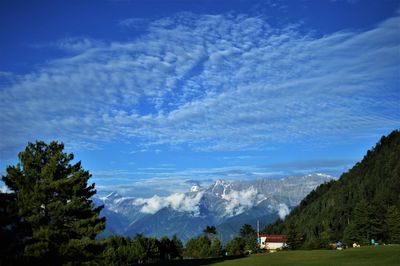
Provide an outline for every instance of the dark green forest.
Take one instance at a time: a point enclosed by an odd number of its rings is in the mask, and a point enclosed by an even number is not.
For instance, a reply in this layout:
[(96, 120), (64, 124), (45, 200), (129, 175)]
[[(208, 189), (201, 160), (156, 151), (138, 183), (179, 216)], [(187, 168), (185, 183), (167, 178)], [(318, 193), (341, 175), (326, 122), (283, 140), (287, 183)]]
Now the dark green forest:
[(339, 180), (326, 183), (321, 185), (304, 198), (298, 206), (288, 216), (284, 221), (279, 220), (265, 228), (264, 233), (287, 233), (293, 247), (314, 248), (324, 248), (329, 243), (340, 241), (349, 244), (355, 242), (363, 244), (370, 243), (371, 239), (384, 243), (400, 243), (400, 130), (395, 130), (390, 135), (382, 137), (375, 147), (368, 151), (362, 160), (347, 172), (342, 175)]
[[(2, 179), (10, 191), (6, 193), (0, 193), (0, 265), (130, 265), (165, 262), (186, 259), (211, 258), (220, 258), (226, 255), (241, 255), (247, 252), (257, 252), (258, 248), (255, 230), (248, 224), (243, 225), (238, 236), (222, 247), (215, 226), (206, 226), (203, 234), (188, 241), (185, 246), (176, 236), (158, 239), (144, 236), (139, 234), (133, 237), (112, 236), (105, 239), (98, 239), (99, 234), (104, 230), (106, 221), (104, 217), (100, 217), (100, 212), (103, 206), (96, 206), (91, 198), (96, 192), (94, 184), (88, 184), (91, 174), (82, 168), (80, 162), (71, 164), (75, 156), (63, 152), (64, 145), (53, 141), (49, 144), (39, 141), (35, 143), (29, 143), (25, 150), (18, 154), (19, 163), (6, 169), (6, 174)], [(400, 243), (400, 132), (396, 130), (386, 137), (382, 138), (375, 148), (368, 151), (363, 160), (341, 176), (339, 180), (321, 185), (304, 198), (300, 205), (294, 209), (284, 221), (279, 220), (264, 229), (265, 234), (287, 234), (287, 243), (291, 249), (301, 248), (318, 249), (327, 247), (330, 242), (341, 241), (350, 244), (354, 242), (366, 244), (372, 239), (384, 243)]]

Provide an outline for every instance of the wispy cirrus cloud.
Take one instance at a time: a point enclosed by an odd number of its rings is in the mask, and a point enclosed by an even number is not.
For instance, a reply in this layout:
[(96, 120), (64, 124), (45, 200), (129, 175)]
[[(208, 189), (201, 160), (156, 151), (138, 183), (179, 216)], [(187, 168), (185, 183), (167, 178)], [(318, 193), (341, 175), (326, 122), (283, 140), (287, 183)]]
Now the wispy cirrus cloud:
[(187, 146), (194, 150), (230, 150), (263, 149), (278, 143), (302, 141), (311, 137), (317, 142), (338, 141), (346, 137), (353, 138), (393, 129), (400, 124), (399, 90), (400, 36), (398, 29), (400, 17), (393, 17), (371, 29), (362, 31), (343, 31), (320, 37), (300, 30), (295, 24), (273, 29), (265, 17), (253, 17), (241, 14), (203, 15), (183, 13), (149, 23), (146, 33), (131, 41), (102, 43), (89, 39), (59, 40), (60, 49), (74, 49), (74, 55), (53, 60), (31, 72), (14, 79), (7, 74), (7, 83), (1, 83), (0, 128), (0, 149), (3, 154), (14, 154), (27, 140), (44, 139), (61, 139), (70, 143), (83, 143), (89, 147), (115, 139), (129, 140), (141, 149), (156, 145)]
[(333, 173), (341, 173), (346, 171), (352, 167), (357, 161), (353, 159), (319, 159), (317, 160), (307, 160), (293, 161), (278, 163), (269, 164), (264, 166), (267, 169), (274, 171), (280, 171), (284, 172), (288, 174), (292, 173), (297, 174), (305, 174), (314, 172), (320, 172), (332, 174)]
[(88, 50), (99, 48), (101, 48), (105, 46), (104, 42), (90, 38), (78, 37), (68, 37), (70, 38), (65, 38), (57, 41), (53, 46), (57, 48), (63, 50), (75, 52), (84, 52)]
[(141, 29), (145, 29), (151, 21), (149, 19), (145, 18), (127, 18), (119, 21), (118, 24), (120, 27), (127, 28)]

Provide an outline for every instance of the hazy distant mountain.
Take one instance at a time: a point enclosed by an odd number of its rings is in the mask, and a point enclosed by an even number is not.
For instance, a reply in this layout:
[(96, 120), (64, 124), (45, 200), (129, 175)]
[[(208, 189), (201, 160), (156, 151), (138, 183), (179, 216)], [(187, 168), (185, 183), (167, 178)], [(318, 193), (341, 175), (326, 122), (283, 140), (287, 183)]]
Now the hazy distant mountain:
[(235, 236), (244, 222), (255, 226), (258, 219), (262, 227), (274, 221), (279, 217), (283, 218), (288, 214), (290, 209), (296, 206), (308, 193), (319, 185), (334, 178), (324, 174), (313, 174), (304, 176), (275, 179), (263, 179), (255, 181), (236, 181), (218, 180), (208, 187), (204, 188), (199, 185), (194, 185), (187, 193), (177, 193), (164, 197), (155, 195), (151, 198), (123, 197), (114, 192), (105, 197), (95, 199), (96, 203), (105, 205), (103, 215), (107, 217), (107, 225), (106, 234), (120, 234), (132, 236), (139, 232), (146, 235), (160, 237), (165, 235), (170, 236), (176, 234), (184, 241), (201, 233), (206, 225), (213, 225), (217, 227), (220, 236), (224, 242)]

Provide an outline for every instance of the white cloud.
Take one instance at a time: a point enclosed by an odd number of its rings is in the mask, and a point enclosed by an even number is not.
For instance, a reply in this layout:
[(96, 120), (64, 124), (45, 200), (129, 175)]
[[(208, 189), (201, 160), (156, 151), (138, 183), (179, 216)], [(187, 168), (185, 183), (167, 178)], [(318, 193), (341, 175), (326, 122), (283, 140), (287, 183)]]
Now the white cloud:
[(148, 213), (153, 214), (166, 207), (169, 207), (177, 211), (184, 212), (188, 212), (196, 216), (200, 215), (199, 204), (204, 192), (198, 192), (194, 194), (175, 193), (169, 196), (165, 197), (160, 197), (156, 195), (150, 198), (138, 198), (132, 203), (137, 206), (142, 206), (140, 211), (144, 213)]
[[(174, 193), (168, 196), (161, 197), (157, 195), (147, 198), (138, 198), (132, 203), (137, 206), (141, 206), (141, 212), (153, 214), (164, 208), (168, 207), (181, 212), (189, 212), (196, 216), (200, 214), (199, 204), (205, 192), (204, 190), (192, 193)], [(241, 190), (227, 190), (220, 196), (224, 200), (225, 212), (226, 216), (232, 216), (240, 214), (258, 204), (260, 200), (265, 199), (264, 196), (260, 195), (255, 188), (251, 186), (247, 189)]]
[(100, 185), (96, 185), (99, 195), (103, 196), (113, 191), (117, 191), (120, 195), (128, 197), (135, 197), (148, 198), (157, 195), (164, 197), (176, 193), (184, 193), (189, 191), (192, 185), (191, 181), (187, 179), (168, 177), (164, 177), (168, 174), (159, 174), (163, 177), (153, 177), (153, 175), (145, 172), (140, 172), (140, 171), (132, 173), (126, 171), (107, 174), (95, 173), (93, 175), (93, 182)]
[(139, 38), (128, 42), (112, 42), (107, 44), (84, 38), (59, 41), (60, 48), (76, 51), (73, 56), (51, 61), (32, 72), (14, 79), (9, 77), (0, 93), (1, 102), (0, 109), (0, 152), (13, 155), (28, 141), (58, 139), (70, 143), (85, 143), (85, 147), (116, 139), (126, 139), (148, 148), (153, 145), (166, 144), (174, 146), (184, 144), (195, 150), (215, 150), (262, 149), (280, 142), (294, 142), (311, 138), (316, 142), (339, 141), (343, 139), (385, 132), (398, 126), (400, 121), (398, 68), (400, 61), (399, 49), (400, 37), (398, 30), (400, 17), (393, 17), (367, 31), (343, 31), (320, 37), (302, 32), (294, 25), (272, 29), (266, 18), (241, 15), (199, 15), (184, 13), (150, 23), (146, 33)]
[(106, 45), (102, 42), (94, 39), (89, 38), (85, 38), (69, 37), (70, 38), (65, 38), (60, 40), (55, 44), (57, 48), (68, 51), (81, 52), (83, 52), (87, 50), (99, 48), (103, 47)]
[(0, 192), (3, 193), (10, 193), (11, 191), (6, 185), (2, 185), (1, 187), (0, 185)]
[(249, 187), (248, 189), (239, 191), (233, 190), (223, 194), (222, 197), (226, 202), (225, 208), (226, 210), (226, 214), (229, 216), (237, 215), (254, 206), (258, 203), (259, 197), (260, 196), (257, 191), (254, 187)]
[(119, 26), (126, 28), (142, 29), (145, 28), (150, 21), (148, 19), (142, 18), (129, 18), (121, 20), (118, 23)]
[(280, 203), (278, 206), (278, 214), (280, 218), (281, 219), (283, 220), (290, 212), (290, 211), (287, 205), (283, 203)]

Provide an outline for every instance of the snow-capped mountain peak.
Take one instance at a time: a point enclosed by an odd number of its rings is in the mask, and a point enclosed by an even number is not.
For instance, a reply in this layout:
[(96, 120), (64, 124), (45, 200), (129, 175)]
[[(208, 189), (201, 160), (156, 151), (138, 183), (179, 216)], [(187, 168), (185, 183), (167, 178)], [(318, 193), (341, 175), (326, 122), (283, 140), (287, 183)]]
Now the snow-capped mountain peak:
[(196, 185), (195, 185), (191, 187), (190, 192), (199, 192), (200, 190), (200, 186)]
[(104, 201), (108, 201), (116, 199), (121, 197), (120, 196), (117, 192), (114, 191), (110, 193), (104, 197), (100, 198)]
[[(126, 222), (122, 227), (119, 223), (116, 228), (109, 220), (107, 224), (111, 231), (121, 234), (128, 234), (143, 233), (154, 236), (160, 237), (167, 233), (176, 234), (184, 239), (200, 234), (205, 225), (217, 225), (238, 219), (243, 223), (251, 222), (258, 217), (282, 218), (286, 216), (292, 208), (298, 204), (308, 193), (319, 185), (333, 178), (327, 174), (318, 173), (315, 174), (297, 177), (289, 177), (281, 179), (262, 179), (254, 181), (224, 180), (217, 180), (207, 188), (202, 188), (199, 184), (194, 184), (187, 193), (178, 192), (165, 196), (155, 195), (149, 198), (131, 197), (123, 197), (114, 192), (100, 199), (105, 206), (105, 214), (115, 219), (116, 215)], [(186, 229), (180, 227), (186, 226), (189, 220), (191, 226)], [(245, 219), (253, 219), (248, 221)]]

